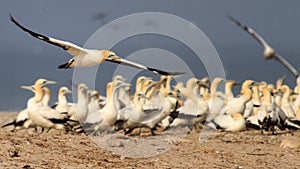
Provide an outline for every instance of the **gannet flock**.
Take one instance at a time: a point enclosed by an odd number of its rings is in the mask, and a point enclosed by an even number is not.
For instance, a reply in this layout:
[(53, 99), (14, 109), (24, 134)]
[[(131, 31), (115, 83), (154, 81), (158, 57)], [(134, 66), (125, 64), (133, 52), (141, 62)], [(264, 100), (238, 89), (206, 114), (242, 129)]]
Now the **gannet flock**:
[[(279, 61), (291, 71), (296, 77), (296, 85), (293, 89), (284, 83), (284, 77), (280, 78), (273, 84), (248, 79), (243, 82), (219, 78), (210, 79), (206, 77), (198, 78), (190, 78), (186, 83), (179, 82), (172, 86), (173, 76), (183, 75), (183, 72), (169, 72), (149, 67), (123, 59), (110, 50), (95, 50), (85, 49), (69, 42), (56, 39), (36, 33), (24, 27), (11, 16), (11, 20), (15, 25), (36, 38), (62, 48), (74, 57), (66, 63), (59, 66), (59, 68), (88, 67), (107, 61), (147, 70), (161, 75), (157, 82), (150, 77), (140, 76), (133, 85), (120, 75), (115, 76), (106, 86), (106, 96), (100, 96), (99, 91), (90, 89), (84, 82), (77, 85), (77, 102), (73, 103), (67, 100), (66, 95), (72, 93), (66, 85), (60, 87), (56, 104), (49, 106), (52, 91), (46, 86), (57, 85), (57, 82), (41, 78), (36, 80), (34, 84), (20, 87), (34, 93), (34, 97), (27, 99), (27, 107), (19, 113), (15, 120), (1, 127), (13, 126), (12, 132), (24, 129), (33, 129), (37, 132), (47, 132), (54, 129), (66, 132), (79, 133), (84, 132), (95, 135), (100, 135), (105, 132), (114, 132), (119, 131), (127, 135), (137, 128), (148, 128), (153, 135), (158, 130), (169, 130), (173, 128), (187, 128), (191, 129), (195, 126), (206, 126), (214, 130), (237, 132), (249, 129), (261, 130), (261, 133), (269, 132), (273, 134), (281, 130), (295, 130), (300, 129), (300, 78), (296, 69), (270, 47), (261, 36), (252, 29), (229, 15), (230, 20), (255, 38), (264, 48), (263, 54), (266, 59), (275, 59)], [(231, 89), (235, 86), (240, 86), (240, 91), (238, 95), (234, 95)], [(219, 91), (218, 86), (223, 83), (225, 84), (225, 92)]]

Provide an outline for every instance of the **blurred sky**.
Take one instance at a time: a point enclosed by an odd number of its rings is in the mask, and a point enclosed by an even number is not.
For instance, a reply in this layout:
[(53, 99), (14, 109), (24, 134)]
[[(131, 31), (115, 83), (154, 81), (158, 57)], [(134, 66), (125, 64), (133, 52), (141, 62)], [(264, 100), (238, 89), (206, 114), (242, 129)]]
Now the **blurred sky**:
[[(70, 41), (79, 45), (83, 45), (91, 35), (105, 24), (123, 16), (139, 12), (161, 12), (173, 14), (192, 22), (206, 34), (217, 50), (224, 66), (227, 79), (234, 79), (240, 82), (248, 78), (260, 81), (274, 82), (282, 75), (287, 75), (287, 83), (291, 86), (295, 86), (295, 78), (281, 65), (274, 61), (264, 61), (262, 55), (263, 48), (251, 37), (228, 20), (227, 14), (234, 16), (260, 33), (276, 50), (296, 67), (300, 68), (300, 32), (300, 9), (300, 1), (294, 0), (287, 1), (275, 0), (253, 0), (249, 1), (233, 0), (222, 1), (218, 0), (166, 0), (162, 1), (154, 0), (112, 0), (108, 1), (100, 0), (68, 0), (62, 1), (56, 0), (48, 1), (42, 0), (38, 1), (28, 0), (24, 1), (8, 0), (2, 0), (0, 7), (0, 49), (1, 53), (0, 72), (1, 79), (0, 88), (0, 110), (18, 110), (25, 108), (27, 99), (32, 96), (31, 92), (20, 90), (19, 85), (32, 85), (37, 78), (42, 77), (58, 81), (59, 85), (50, 87), (55, 95), (60, 84), (70, 86), (69, 82), (72, 78), (72, 70), (60, 70), (56, 67), (71, 58), (69, 54), (58, 48), (33, 38), (16, 27), (9, 20), (9, 12), (21, 23), (27, 27), (40, 33), (61, 39)], [(198, 77), (206, 76), (206, 72), (201, 63), (195, 63), (190, 58), (189, 51), (180, 48), (180, 44), (169, 39), (161, 39), (155, 36), (143, 36), (132, 38), (122, 42), (112, 49), (123, 58), (137, 50), (154, 47), (169, 50), (180, 55), (185, 62), (191, 66)], [(112, 78), (102, 74), (97, 77), (97, 88), (103, 92), (105, 84)], [(107, 73), (112, 72), (117, 66), (112, 64), (104, 64), (99, 67)], [(57, 99), (53, 95), (52, 102)]]

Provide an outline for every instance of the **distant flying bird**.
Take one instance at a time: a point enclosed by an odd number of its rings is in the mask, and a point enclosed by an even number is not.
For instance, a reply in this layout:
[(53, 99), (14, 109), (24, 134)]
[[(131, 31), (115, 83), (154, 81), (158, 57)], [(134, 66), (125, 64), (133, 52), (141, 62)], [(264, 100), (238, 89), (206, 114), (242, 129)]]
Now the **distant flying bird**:
[(158, 69), (150, 67), (124, 59), (118, 56), (113, 52), (109, 50), (86, 49), (69, 42), (56, 39), (43, 35), (34, 32), (24, 27), (20, 24), (10, 15), (10, 19), (13, 23), (24, 31), (28, 33), (32, 36), (36, 38), (47, 42), (53, 45), (60, 47), (65, 50), (72, 55), (73, 55), (73, 58), (71, 59), (66, 63), (59, 65), (58, 68), (63, 69), (78, 67), (88, 67), (103, 63), (104, 61), (111, 62), (128, 66), (133, 67), (138, 69), (142, 69), (150, 71), (158, 74), (165, 75), (172, 75), (174, 76), (184, 74), (186, 73), (178, 72), (168, 72)]
[(274, 49), (269, 45), (268, 44), (262, 37), (251, 28), (243, 24), (233, 17), (232, 16), (228, 16), (230, 20), (239, 26), (239, 27), (247, 32), (259, 42), (264, 48), (264, 57), (266, 60), (271, 59), (275, 59), (282, 63), (285, 67), (289, 69), (297, 78), (299, 75), (298, 71), (286, 60), (283, 57), (276, 53)]

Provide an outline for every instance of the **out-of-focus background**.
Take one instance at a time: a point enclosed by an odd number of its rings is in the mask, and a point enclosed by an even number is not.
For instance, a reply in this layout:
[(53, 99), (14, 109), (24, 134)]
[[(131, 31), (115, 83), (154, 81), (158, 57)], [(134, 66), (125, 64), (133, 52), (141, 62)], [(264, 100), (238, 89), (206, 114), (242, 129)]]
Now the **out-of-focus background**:
[[(26, 100), (33, 94), (18, 87), (22, 85), (32, 85), (37, 78), (42, 77), (59, 82), (59, 85), (51, 87), (53, 92), (52, 102), (55, 102), (57, 88), (61, 85), (70, 86), (73, 70), (57, 70), (58, 65), (68, 60), (71, 56), (63, 50), (33, 38), (16, 27), (9, 20), (10, 13), (21, 23), (32, 30), (57, 38), (70, 41), (82, 46), (92, 34), (104, 25), (118, 18), (131, 14), (141, 12), (161, 12), (173, 14), (192, 22), (206, 34), (217, 50), (224, 66), (227, 79), (234, 79), (240, 82), (248, 78), (260, 81), (274, 82), (282, 75), (287, 75), (286, 83), (291, 86), (295, 86), (295, 77), (276, 61), (264, 61), (262, 55), (263, 48), (251, 37), (228, 20), (227, 14), (234, 16), (260, 33), (276, 50), (296, 67), (300, 69), (300, 32), (299, 12), (300, 1), (260, 0), (245, 1), (233, 0), (229, 1), (209, 0), (192, 0), (188, 1), (176, 0), (154, 1), (142, 0), (120, 1), (88, 0), (84, 1), (74, 0), (60, 1), (56, 0), (48, 1), (13, 1), (3, 0), (0, 6), (0, 49), (1, 53), (0, 72), (1, 79), (0, 88), (0, 110), (14, 111), (23, 109), (26, 105)], [(171, 51), (181, 57), (192, 69), (195, 75), (200, 78), (207, 74), (201, 63), (193, 62), (192, 52), (181, 44), (171, 39), (153, 35), (146, 35), (126, 39), (112, 49), (121, 56), (125, 57), (133, 52), (146, 48), (159, 48)], [(97, 77), (97, 89), (103, 92), (106, 83), (110, 80), (111, 76), (106, 76), (103, 70), (107, 73), (113, 72), (117, 65), (106, 63), (101, 65)]]

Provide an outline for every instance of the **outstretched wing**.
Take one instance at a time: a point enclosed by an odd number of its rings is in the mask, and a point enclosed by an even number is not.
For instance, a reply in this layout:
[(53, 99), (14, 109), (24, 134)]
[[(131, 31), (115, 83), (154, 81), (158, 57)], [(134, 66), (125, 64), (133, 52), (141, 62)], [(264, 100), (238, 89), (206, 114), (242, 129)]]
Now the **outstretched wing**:
[(40, 34), (39, 34), (28, 29), (23, 26), (14, 19), (12, 15), (10, 15), (10, 20), (17, 26), (24, 31), (28, 33), (32, 36), (36, 38), (44, 41), (56, 46), (60, 47), (65, 50), (69, 53), (74, 56), (78, 56), (81, 52), (83, 52), (87, 53), (84, 48), (82, 48), (74, 44), (69, 42), (56, 39)]
[(266, 48), (269, 47), (269, 46), (262, 37), (251, 28), (243, 24), (233, 17), (228, 15), (229, 19), (236, 24), (242, 29), (244, 30), (257, 40), (262, 46)]
[(105, 61), (111, 62), (119, 64), (128, 66), (133, 67), (138, 69), (142, 69), (147, 70), (153, 72), (157, 74), (164, 75), (169, 75), (176, 76), (181, 75), (186, 73), (184, 72), (168, 72), (158, 69), (150, 67), (145, 66), (141, 64), (137, 63), (118, 57), (119, 58), (115, 58), (113, 59), (107, 58)]

